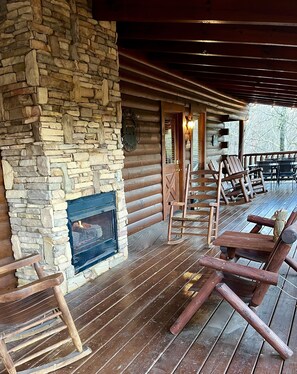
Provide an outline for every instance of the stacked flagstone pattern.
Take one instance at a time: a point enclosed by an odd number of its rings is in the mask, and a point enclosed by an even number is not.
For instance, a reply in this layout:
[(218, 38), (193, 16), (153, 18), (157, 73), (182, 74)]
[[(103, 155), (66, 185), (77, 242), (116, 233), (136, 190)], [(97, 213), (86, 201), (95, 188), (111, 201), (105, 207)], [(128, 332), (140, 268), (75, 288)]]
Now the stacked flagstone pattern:
[[(119, 72), (115, 22), (98, 22), (93, 19), (87, 0), (1, 0), (0, 7), (0, 143), (6, 193), (11, 223), (13, 250), (16, 258), (35, 252), (42, 252), (47, 271), (62, 271), (67, 279), (65, 291), (71, 291), (127, 258), (127, 236), (126, 223), (127, 217), (122, 176), (123, 158), (121, 139), (121, 100), (119, 86)], [(116, 191), (119, 253), (75, 276), (72, 264), (67, 223), (67, 200), (109, 191)], [(28, 271), (18, 275), (21, 283), (32, 276)]]

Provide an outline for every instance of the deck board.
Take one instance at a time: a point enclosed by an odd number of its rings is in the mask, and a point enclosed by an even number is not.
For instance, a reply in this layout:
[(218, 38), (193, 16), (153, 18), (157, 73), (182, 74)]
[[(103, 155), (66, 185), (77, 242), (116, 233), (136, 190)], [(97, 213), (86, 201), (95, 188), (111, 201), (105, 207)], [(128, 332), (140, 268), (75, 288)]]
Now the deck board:
[[(113, 373), (138, 374), (180, 373), (227, 374), (275, 373), (292, 374), (297, 373), (297, 331), (296, 300), (290, 298), (276, 287), (271, 287), (257, 313), (266, 322), (285, 340), (289, 339), (289, 345), (296, 353), (284, 363), (269, 345), (227, 304), (214, 295), (208, 300), (179, 335), (174, 337), (168, 329), (188, 302), (192, 294), (189, 290), (194, 278), (201, 278), (199, 285), (203, 284), (207, 277), (203, 268), (198, 265), (199, 258), (207, 253), (213, 256), (218, 255), (218, 248), (209, 248), (204, 238), (192, 237), (177, 245), (166, 245), (166, 232), (161, 230), (160, 235), (145, 234), (145, 242), (138, 247), (139, 236), (130, 240), (129, 259), (66, 297), (83, 342), (92, 348), (93, 352), (90, 356), (56, 372), (66, 374), (98, 373), (107, 374)], [(280, 188), (274, 188), (266, 194), (259, 195), (251, 203), (221, 208), (219, 231), (232, 230), (248, 232), (253, 225), (246, 221), (247, 214), (256, 214), (270, 217), (277, 209), (285, 208), (291, 211), (297, 203), (297, 187), (292, 189), (292, 183), (282, 183)], [(288, 272), (288, 267), (285, 263), (281, 269), (281, 273), (297, 286), (297, 275), (292, 271)], [(286, 282), (285, 290), (296, 297), (297, 290)], [(166, 231), (166, 225), (162, 224), (162, 229)], [(52, 352), (47, 358), (56, 356)], [(35, 347), (31, 347), (27, 350), (34, 351)], [(272, 229), (267, 229), (264, 233), (269, 233)], [(149, 244), (149, 238), (153, 239), (153, 243)], [(66, 348), (61, 353), (68, 353)]]

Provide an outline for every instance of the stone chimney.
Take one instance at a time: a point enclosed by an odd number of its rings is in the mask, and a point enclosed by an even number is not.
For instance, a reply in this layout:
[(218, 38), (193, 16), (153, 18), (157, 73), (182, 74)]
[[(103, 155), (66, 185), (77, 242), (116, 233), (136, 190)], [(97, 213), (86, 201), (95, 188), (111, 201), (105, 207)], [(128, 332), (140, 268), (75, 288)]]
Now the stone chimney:
[[(121, 99), (119, 87), (119, 72), (115, 22), (98, 22), (93, 19), (87, 0), (49, 0), (45, 2), (39, 0), (1, 1), (0, 10), (0, 59), (0, 104), (1, 138), (0, 143), (6, 191), (11, 224), (13, 249), (16, 258), (38, 251), (43, 255), (45, 267), (49, 272), (63, 271), (68, 292), (112, 267), (127, 257), (127, 236), (126, 223), (127, 217), (122, 176), (123, 156), (121, 137)], [(67, 200), (115, 190), (117, 206), (118, 253), (75, 276), (71, 260), (71, 254), (67, 224)], [(20, 283), (31, 277), (31, 273), (20, 273)]]

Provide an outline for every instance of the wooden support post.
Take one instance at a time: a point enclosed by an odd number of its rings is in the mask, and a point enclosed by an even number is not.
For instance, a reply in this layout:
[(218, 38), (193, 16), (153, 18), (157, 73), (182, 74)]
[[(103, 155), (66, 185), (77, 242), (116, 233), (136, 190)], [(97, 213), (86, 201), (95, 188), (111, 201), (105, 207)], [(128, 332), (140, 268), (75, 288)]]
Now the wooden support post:
[(207, 299), (210, 295), (217, 284), (221, 281), (223, 277), (222, 273), (214, 272), (210, 278), (206, 282), (198, 293), (191, 301), (175, 322), (170, 329), (171, 333), (175, 335), (179, 333), (203, 304)]
[(198, 155), (199, 163), (199, 168), (202, 169), (206, 169), (206, 112), (202, 112), (199, 117), (198, 136), (199, 148), (198, 146), (199, 157)]
[(255, 329), (280, 355), (284, 359), (286, 359), (293, 355), (293, 351), (267, 326), (238, 296), (225, 284), (221, 283), (216, 286), (217, 292), (245, 319), (248, 323), (252, 325)]
[[(239, 122), (239, 137), (238, 152), (238, 156), (241, 162), (243, 163), (244, 145), (244, 129), (245, 121), (241, 120)], [(243, 166), (246, 167), (246, 165)]]

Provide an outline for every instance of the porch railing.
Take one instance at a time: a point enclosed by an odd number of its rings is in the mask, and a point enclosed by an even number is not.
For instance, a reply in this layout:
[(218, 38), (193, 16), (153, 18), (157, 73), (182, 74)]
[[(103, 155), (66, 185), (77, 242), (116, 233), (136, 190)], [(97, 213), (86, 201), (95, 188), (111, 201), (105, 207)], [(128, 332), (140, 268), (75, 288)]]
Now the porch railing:
[(242, 162), (244, 167), (245, 168), (246, 168), (250, 165), (254, 165), (259, 161), (268, 160), (272, 159), (273, 160), (285, 158), (293, 158), (297, 160), (297, 150), (293, 151), (274, 152), (262, 153), (253, 153), (245, 154), (244, 153)]

